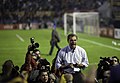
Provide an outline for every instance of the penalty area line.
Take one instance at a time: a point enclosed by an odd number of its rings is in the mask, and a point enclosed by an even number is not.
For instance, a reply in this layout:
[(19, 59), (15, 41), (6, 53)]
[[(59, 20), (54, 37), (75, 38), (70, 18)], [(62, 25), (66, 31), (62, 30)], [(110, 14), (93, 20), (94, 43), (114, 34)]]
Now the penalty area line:
[(120, 51), (120, 49), (118, 48), (107, 45), (93, 41), (87, 39), (81, 38), (79, 38), (79, 39), (93, 44), (105, 47), (110, 48), (115, 50)]
[(16, 34), (16, 36), (20, 41), (24, 42), (24, 40), (20, 35)]

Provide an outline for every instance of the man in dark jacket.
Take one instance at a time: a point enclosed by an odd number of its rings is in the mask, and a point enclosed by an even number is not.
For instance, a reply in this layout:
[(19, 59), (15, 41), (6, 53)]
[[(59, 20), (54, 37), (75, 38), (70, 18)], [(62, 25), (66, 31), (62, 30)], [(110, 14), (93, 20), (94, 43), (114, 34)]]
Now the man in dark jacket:
[(56, 28), (55, 25), (52, 31), (51, 38), (50, 42), (51, 48), (49, 52), (49, 55), (53, 55), (52, 54), (54, 47), (55, 45), (58, 50), (61, 48), (58, 46), (58, 42), (60, 42), (60, 38), (57, 31), (56, 32)]

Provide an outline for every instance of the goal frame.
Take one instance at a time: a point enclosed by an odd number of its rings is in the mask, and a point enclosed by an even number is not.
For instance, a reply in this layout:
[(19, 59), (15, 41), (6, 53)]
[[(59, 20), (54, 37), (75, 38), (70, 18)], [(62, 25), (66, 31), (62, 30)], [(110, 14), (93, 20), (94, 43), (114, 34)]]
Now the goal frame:
[(72, 20), (73, 20), (73, 24), (72, 28), (73, 32), (72, 33), (76, 34), (77, 30), (76, 32), (76, 19), (78, 16), (78, 15), (82, 17), (80, 18), (86, 18), (84, 17), (89, 16), (96, 15), (98, 17), (94, 18), (98, 21), (95, 27), (96, 27), (95, 30), (96, 28), (95, 33), (98, 37), (99, 35), (99, 13), (97, 12), (75, 12), (71, 13), (65, 13), (64, 16), (64, 34), (67, 35), (67, 18), (68, 20), (67, 15), (69, 15), (73, 17)]

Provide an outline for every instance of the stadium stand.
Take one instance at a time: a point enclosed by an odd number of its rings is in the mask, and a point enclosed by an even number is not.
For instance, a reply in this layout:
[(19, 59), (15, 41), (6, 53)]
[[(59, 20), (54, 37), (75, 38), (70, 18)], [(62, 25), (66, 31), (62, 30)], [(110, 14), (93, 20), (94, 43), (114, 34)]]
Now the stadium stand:
[(2, 0), (0, 4), (0, 19), (1, 17), (0, 23), (4, 24), (11, 23), (9, 24), (18, 23), (22, 23), (35, 22), (39, 22), (43, 21), (44, 18), (44, 21), (52, 20), (53, 18), (53, 17), (58, 19), (58, 23), (60, 26), (61, 21), (61, 17), (64, 13), (64, 12), (68, 11), (66, 12), (81, 11), (85, 11), (96, 10), (100, 5), (100, 4), (104, 3), (102, 2), (107, 0), (89, 0), (91, 1), (85, 0), (43, 0), (45, 1), (41, 0)]

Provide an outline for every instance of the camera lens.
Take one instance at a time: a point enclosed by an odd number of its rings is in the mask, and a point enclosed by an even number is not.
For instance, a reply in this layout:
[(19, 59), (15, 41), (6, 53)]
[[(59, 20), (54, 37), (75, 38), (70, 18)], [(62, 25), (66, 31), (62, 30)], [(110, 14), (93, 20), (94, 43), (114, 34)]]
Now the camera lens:
[(38, 48), (39, 46), (39, 44), (37, 43), (35, 43), (35, 47)]

